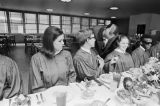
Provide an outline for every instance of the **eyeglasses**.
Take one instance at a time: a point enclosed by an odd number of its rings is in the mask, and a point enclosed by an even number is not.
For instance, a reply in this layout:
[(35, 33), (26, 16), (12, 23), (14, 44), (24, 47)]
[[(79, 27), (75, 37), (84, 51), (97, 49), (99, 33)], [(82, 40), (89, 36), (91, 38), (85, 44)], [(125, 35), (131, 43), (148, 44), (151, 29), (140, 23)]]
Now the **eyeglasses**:
[(95, 37), (89, 37), (89, 39), (95, 39)]
[(143, 43), (148, 45), (153, 43), (151, 42), (143, 41)]

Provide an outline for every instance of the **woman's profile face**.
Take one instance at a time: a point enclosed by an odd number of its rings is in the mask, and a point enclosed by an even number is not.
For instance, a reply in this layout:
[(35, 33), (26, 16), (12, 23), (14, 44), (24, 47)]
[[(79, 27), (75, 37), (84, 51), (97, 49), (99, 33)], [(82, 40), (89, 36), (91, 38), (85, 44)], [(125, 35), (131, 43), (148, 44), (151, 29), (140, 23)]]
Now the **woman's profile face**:
[(63, 49), (64, 43), (64, 34), (61, 35), (57, 37), (57, 40), (56, 38), (54, 42), (53, 40), (53, 44), (55, 51), (61, 51)]
[(126, 51), (126, 49), (127, 49), (129, 45), (129, 41), (128, 38), (124, 37), (124, 39), (123, 37), (119, 43), (119, 49), (123, 50), (121, 51)]

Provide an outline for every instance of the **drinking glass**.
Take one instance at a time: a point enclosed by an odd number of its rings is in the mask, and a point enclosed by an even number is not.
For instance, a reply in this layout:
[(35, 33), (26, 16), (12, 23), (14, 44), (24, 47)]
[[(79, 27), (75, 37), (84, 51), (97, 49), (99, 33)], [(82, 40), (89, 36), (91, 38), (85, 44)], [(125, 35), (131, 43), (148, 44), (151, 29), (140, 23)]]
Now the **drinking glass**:
[(57, 106), (66, 106), (66, 94), (68, 93), (64, 92), (57, 92), (56, 99)]

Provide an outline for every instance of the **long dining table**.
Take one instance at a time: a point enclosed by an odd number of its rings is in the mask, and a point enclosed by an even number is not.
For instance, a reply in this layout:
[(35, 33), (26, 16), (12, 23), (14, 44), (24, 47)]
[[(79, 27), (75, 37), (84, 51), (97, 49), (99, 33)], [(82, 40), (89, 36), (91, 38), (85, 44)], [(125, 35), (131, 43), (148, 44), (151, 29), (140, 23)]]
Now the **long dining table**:
[[(96, 82), (95, 81), (91, 81), (91, 84), (89, 88), (92, 91), (93, 95), (89, 97), (85, 96), (84, 97), (86, 88), (85, 82), (77, 83), (78, 82), (72, 83), (71, 83), (67, 86), (60, 85), (49, 88), (46, 90), (42, 92), (27, 95), (28, 98), (29, 96), (30, 102), (30, 103), (18, 106), (57, 106), (56, 99), (56, 93), (59, 92), (66, 92), (66, 106), (92, 106), (91, 104), (95, 103), (95, 101), (99, 101), (102, 102), (103, 105), (102, 106), (152, 106), (160, 106), (158, 103), (158, 99), (157, 96), (153, 96), (152, 98), (146, 98), (146, 102), (144, 102), (140, 104), (130, 104), (124, 103), (119, 100), (116, 95), (116, 90), (113, 89), (110, 85), (111, 84), (106, 84), (106, 86), (102, 85), (100, 85)], [(0, 106), (16, 106), (14, 105), (15, 99), (17, 97), (15, 97), (8, 99), (4, 99), (1, 101), (0, 102)], [(95, 105), (97, 106), (101, 106), (102, 105)], [(121, 83), (120, 88), (122, 85)], [(108, 102), (105, 101), (108, 100)], [(113, 83), (112, 81), (111, 83)]]

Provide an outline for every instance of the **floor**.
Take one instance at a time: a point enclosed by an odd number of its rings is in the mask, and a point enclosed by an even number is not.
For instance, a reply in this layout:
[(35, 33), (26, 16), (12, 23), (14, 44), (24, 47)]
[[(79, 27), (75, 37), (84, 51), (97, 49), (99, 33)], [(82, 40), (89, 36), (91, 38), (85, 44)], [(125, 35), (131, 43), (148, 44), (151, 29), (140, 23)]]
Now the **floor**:
[(23, 85), (23, 91), (26, 95), (28, 92), (28, 80), (29, 76), (28, 78), (30, 66), (30, 61), (31, 55), (29, 53), (25, 52), (25, 45), (23, 44), (16, 44), (16, 46), (11, 48), (9, 54), (8, 52), (8, 56), (12, 58), (12, 59), (16, 61), (17, 64), (21, 74)]

